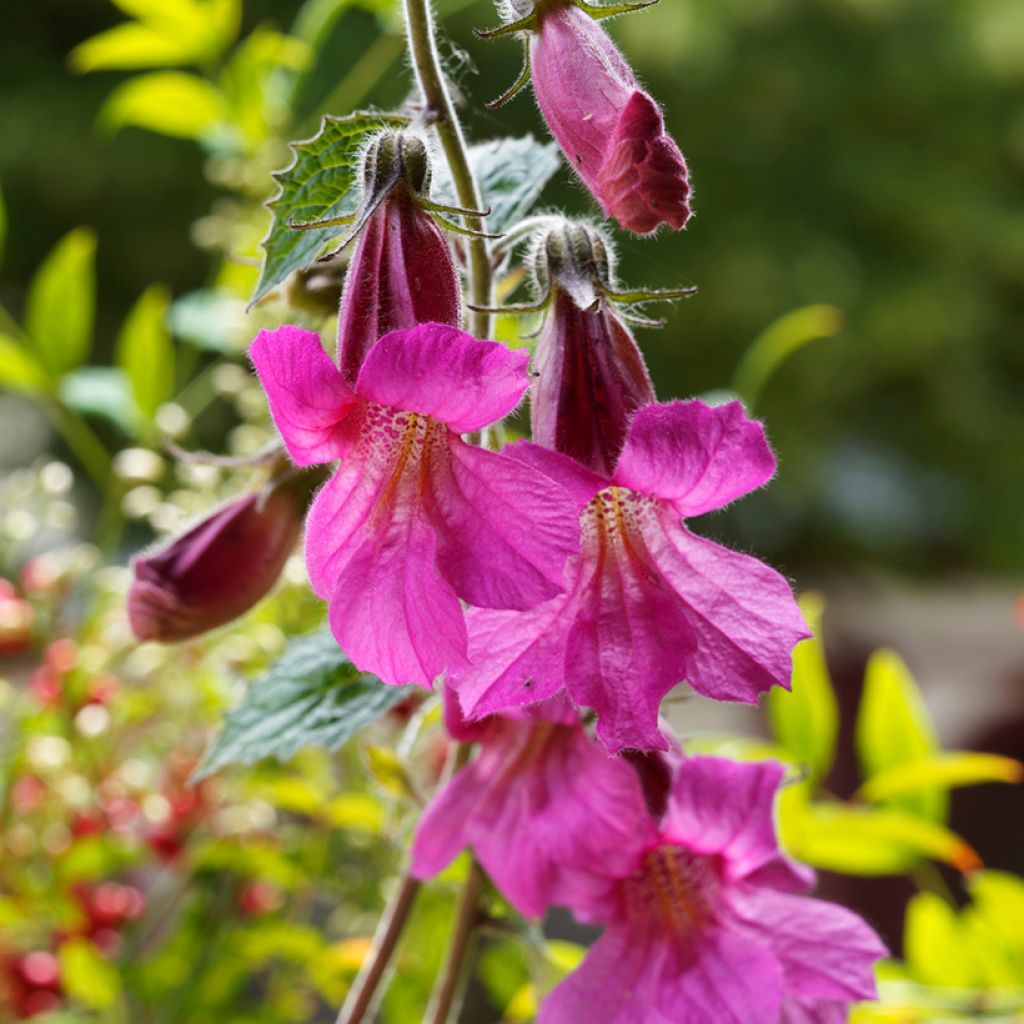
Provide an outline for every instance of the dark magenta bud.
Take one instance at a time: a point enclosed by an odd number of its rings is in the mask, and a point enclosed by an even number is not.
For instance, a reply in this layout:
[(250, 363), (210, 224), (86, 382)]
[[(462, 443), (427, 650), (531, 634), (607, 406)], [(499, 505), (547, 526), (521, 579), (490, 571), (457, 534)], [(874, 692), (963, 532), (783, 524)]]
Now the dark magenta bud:
[(138, 640), (184, 641), (238, 618), (267, 594), (280, 575), (299, 538), (310, 488), (308, 480), (292, 474), (279, 482), (228, 503), (156, 550), (132, 560), (134, 580), (128, 594), (127, 609), (130, 627)]
[(364, 200), (378, 203), (362, 227), (347, 273), (339, 312), (338, 361), (343, 374), (353, 386), (368, 350), (386, 333), (433, 321), (458, 327), (461, 323), (461, 298), (458, 277), (447, 241), (429, 213), (421, 205), (431, 176), (425, 143), (416, 136), (391, 132), (376, 139), (367, 153), (364, 165)]
[(534, 442), (567, 454), (595, 472), (610, 476), (622, 447), (630, 419), (637, 409), (655, 400), (653, 386), (637, 344), (607, 296), (612, 272), (610, 253), (600, 233), (586, 225), (566, 223), (554, 228), (541, 240), (534, 255), (534, 271), (539, 288), (550, 295), (546, 318), (538, 339), (535, 360), (538, 379), (532, 391), (531, 419)]

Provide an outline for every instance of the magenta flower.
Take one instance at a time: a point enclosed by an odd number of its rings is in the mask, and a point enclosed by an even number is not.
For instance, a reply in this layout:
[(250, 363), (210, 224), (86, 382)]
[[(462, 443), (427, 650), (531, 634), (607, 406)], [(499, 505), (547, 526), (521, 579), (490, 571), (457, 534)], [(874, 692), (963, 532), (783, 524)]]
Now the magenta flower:
[(581, 966), (554, 989), (541, 1006), (537, 1024), (801, 1024), (841, 1022), (849, 1002), (876, 997), (871, 965), (887, 953), (880, 939), (864, 921), (847, 909), (796, 894), (809, 889), (814, 874), (785, 858), (776, 843), (772, 805), (783, 775), (783, 766), (773, 762), (744, 764), (708, 757), (685, 759), (678, 770), (663, 820), (635, 836), (633, 865), (624, 874), (594, 861), (589, 871), (563, 874), (554, 895), (583, 920), (608, 926)]
[[(478, 757), (461, 770), (432, 802), (421, 820), (413, 849), (413, 871), (419, 879), (436, 875), (465, 847), (470, 846), (506, 899), (526, 916), (542, 917), (561, 871), (600, 862), (613, 871), (631, 867), (633, 836), (644, 829), (647, 815), (637, 775), (625, 761), (610, 758), (587, 735), (575, 710), (566, 701), (556, 700), (531, 708), (525, 716), (489, 718), (483, 723), (484, 733), (471, 736), (482, 745)], [(465, 726), (459, 724), (455, 735), (466, 736)]]
[(774, 474), (775, 462), (759, 422), (748, 419), (738, 401), (714, 409), (697, 400), (649, 405), (635, 414), (613, 473), (608, 477), (597, 475), (565, 456), (528, 443), (515, 444), (507, 452), (549, 474), (574, 494), (581, 512), (583, 547), (567, 568), (568, 591), (537, 607), (515, 615), (483, 609), (469, 612), (469, 665), (448, 675), (471, 718), (538, 701), (565, 689), (575, 703), (598, 712), (597, 735), (608, 749), (665, 749), (667, 743), (656, 726), (660, 701), (674, 685), (685, 679), (696, 691), (716, 699), (752, 702), (772, 685), (789, 686), (792, 647), (809, 634), (786, 580), (758, 560), (729, 550), (690, 532), (680, 519), (711, 511), (764, 484)]
[(378, 205), (361, 226), (357, 244), (348, 268), (339, 314), (338, 339), (338, 363), (347, 382), (354, 385), (364, 358), (378, 339), (388, 332), (432, 321), (457, 326), (461, 323), (461, 301), (458, 276), (445, 238), (423, 205), (428, 169), (425, 146), (416, 136), (400, 133), (381, 136), (367, 157), (367, 200)]
[(338, 470), (317, 495), (307, 521), (306, 556), (313, 589), (329, 602), (333, 635), (355, 664), (392, 684), (415, 682), (427, 686), (446, 668), (466, 662), (466, 630), (459, 599), (487, 608), (527, 609), (560, 593), (566, 557), (579, 546), (574, 504), (557, 483), (526, 464), (464, 442), (458, 435), (478, 430), (512, 412), (528, 386), (527, 355), (489, 341), (479, 341), (448, 325), (426, 324), (384, 335), (369, 352), (352, 389), (323, 349), (317, 335), (290, 326), (260, 333), (249, 352), (269, 400), (271, 412), (291, 456), (300, 466), (342, 460)]
[(308, 491), (301, 481), (292, 477), (261, 492), (249, 494), (226, 504), (156, 550), (131, 560), (134, 577), (127, 599), (127, 615), (136, 639), (169, 642), (184, 641), (236, 619), (263, 598), (275, 583), (299, 538)]
[(683, 228), (691, 215), (689, 174), (683, 156), (673, 139), (666, 133), (662, 113), (652, 98), (640, 88), (630, 68), (601, 26), (577, 7), (567, 3), (537, 14), (539, 26), (531, 41), (530, 60), (534, 91), (543, 116), (569, 161), (605, 212), (628, 230), (646, 235), (665, 223), (677, 230)]

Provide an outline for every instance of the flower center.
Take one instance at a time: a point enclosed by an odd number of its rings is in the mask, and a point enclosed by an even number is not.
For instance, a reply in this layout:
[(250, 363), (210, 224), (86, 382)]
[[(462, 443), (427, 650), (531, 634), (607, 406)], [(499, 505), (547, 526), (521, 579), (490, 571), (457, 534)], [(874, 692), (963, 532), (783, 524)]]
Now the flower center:
[(696, 855), (675, 845), (663, 844), (648, 851), (637, 871), (624, 882), (624, 891), (627, 913), (635, 919), (658, 923), (675, 936), (685, 935), (706, 924), (713, 914), (713, 899), (717, 883), (714, 868), (709, 858)]
[(584, 510), (581, 522), (585, 543), (593, 546), (599, 559), (603, 559), (607, 554), (622, 553), (635, 562), (646, 565), (649, 560), (640, 532), (643, 520), (654, 510), (654, 500), (645, 495), (622, 487), (610, 486), (598, 492), (590, 501)]

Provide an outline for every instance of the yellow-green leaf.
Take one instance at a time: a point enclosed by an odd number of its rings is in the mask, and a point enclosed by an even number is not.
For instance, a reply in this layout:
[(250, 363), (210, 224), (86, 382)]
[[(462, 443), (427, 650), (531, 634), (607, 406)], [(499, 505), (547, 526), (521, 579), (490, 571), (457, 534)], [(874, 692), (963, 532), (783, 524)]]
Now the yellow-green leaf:
[(871, 777), (858, 791), (857, 798), (870, 802), (879, 802), (895, 797), (940, 788), (944, 789), (990, 782), (1019, 783), (1024, 777), (1024, 764), (1014, 759), (994, 754), (970, 752), (949, 752), (899, 765)]
[[(938, 752), (939, 748), (933, 725), (917, 685), (904, 661), (892, 650), (875, 651), (869, 660), (856, 725), (856, 747), (863, 775), (868, 779), (902, 765), (927, 759)], [(933, 822), (944, 822), (948, 805), (947, 795), (941, 786), (887, 798), (886, 802)]]
[(773, 731), (778, 741), (793, 760), (806, 766), (812, 778), (821, 779), (827, 774), (833, 762), (839, 721), (837, 701), (828, 671), (820, 635), (823, 600), (818, 594), (807, 594), (801, 600), (801, 608), (814, 636), (798, 645), (794, 653), (791, 692), (774, 687), (767, 697), (767, 708)]
[(949, 863), (964, 873), (981, 867), (977, 854), (963, 839), (942, 827), (898, 810), (854, 807), (845, 804), (811, 803), (798, 814), (789, 814), (786, 825), (786, 847), (795, 858), (816, 867), (849, 874), (868, 876), (905, 873), (925, 858)]
[(133, 125), (171, 136), (196, 139), (202, 138), (227, 117), (227, 106), (223, 95), (218, 88), (206, 80), (190, 73), (166, 71), (138, 76), (128, 80), (112, 92), (101, 110), (100, 121), (106, 127), (112, 129)]
[(94, 235), (88, 229), (78, 228), (66, 235), (47, 256), (30, 283), (26, 314), (26, 331), (43, 364), (56, 376), (81, 365), (89, 354), (93, 326), (95, 302), (95, 282), (94, 259), (96, 243)]
[(104, 1010), (116, 1003), (121, 993), (121, 980), (116, 968), (102, 956), (94, 945), (85, 937), (75, 937), (61, 944), (58, 951), (62, 987), (75, 1000), (92, 1010)]
[(151, 420), (159, 407), (174, 394), (175, 364), (173, 342), (165, 324), (165, 319), (170, 302), (169, 292), (161, 285), (151, 285), (140, 297), (130, 312), (119, 334), (116, 347), (116, 364), (124, 370), (130, 382), (133, 398), (143, 416)]
[(907, 908), (904, 937), (904, 952), (907, 965), (913, 979), (928, 984), (941, 984), (955, 986), (968, 986), (972, 981), (970, 964), (963, 954), (961, 930), (956, 910), (934, 893), (923, 892), (914, 896)]
[(47, 373), (35, 356), (11, 337), (0, 334), (0, 388), (28, 392), (37, 392), (45, 389), (48, 382)]

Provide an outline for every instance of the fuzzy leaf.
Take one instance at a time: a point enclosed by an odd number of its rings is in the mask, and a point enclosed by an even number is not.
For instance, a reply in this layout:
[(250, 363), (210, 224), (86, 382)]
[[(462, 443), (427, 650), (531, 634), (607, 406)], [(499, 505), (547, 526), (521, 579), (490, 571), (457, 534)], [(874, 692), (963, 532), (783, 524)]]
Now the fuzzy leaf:
[(240, 703), (227, 714), (223, 729), (208, 750), (194, 777), (199, 779), (230, 763), (251, 764), (267, 756), (287, 762), (302, 747), (317, 746), (335, 751), (360, 729), (409, 696), (409, 688), (385, 685), (373, 677), (359, 672), (339, 649), (328, 628), (295, 639), (280, 659), (260, 678), (250, 683)]
[(95, 303), (95, 281), (94, 258), (96, 243), (94, 235), (88, 229), (78, 228), (65, 235), (49, 253), (31, 281), (26, 308), (26, 330), (33, 346), (48, 369), (56, 376), (81, 365), (88, 356), (92, 337)]
[(175, 364), (173, 342), (164, 324), (170, 300), (169, 294), (163, 286), (155, 285), (146, 289), (130, 312), (118, 337), (117, 346), (117, 364), (127, 374), (135, 402), (144, 417), (151, 420), (159, 407), (173, 395), (175, 382)]
[[(487, 221), (487, 231), (502, 232), (526, 215), (538, 199), (545, 186), (561, 165), (557, 146), (553, 143), (542, 143), (530, 136), (519, 138), (504, 138), (473, 145), (469, 151), (470, 162), (480, 188), (484, 205), (491, 211)], [(431, 196), (435, 201), (449, 205), (460, 205), (445, 162), (437, 161), (434, 168)]]
[(370, 135), (385, 127), (403, 125), (406, 119), (384, 114), (357, 112), (344, 117), (324, 116), (318, 134), (309, 140), (293, 143), (294, 159), (288, 168), (274, 174), (280, 192), (267, 204), (274, 217), (270, 230), (261, 245), (266, 252), (260, 278), (252, 302), (258, 301), (295, 271), (309, 266), (329, 241), (340, 235), (344, 230), (337, 227), (300, 231), (288, 225), (314, 222), (352, 214), (358, 205), (359, 196), (356, 184), (364, 145)]

